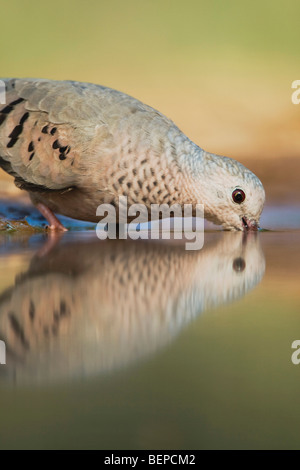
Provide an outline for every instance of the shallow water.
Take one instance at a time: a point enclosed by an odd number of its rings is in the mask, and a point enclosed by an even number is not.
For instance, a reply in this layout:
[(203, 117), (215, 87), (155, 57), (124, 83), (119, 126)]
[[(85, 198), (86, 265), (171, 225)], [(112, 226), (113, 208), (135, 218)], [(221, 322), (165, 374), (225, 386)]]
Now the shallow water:
[(0, 234), (0, 338), (6, 342), (6, 365), (0, 365), (0, 448), (93, 448), (115, 449), (262, 448), (300, 448), (300, 407), (298, 398), (300, 390), (300, 366), (292, 363), (292, 342), (300, 337), (300, 298), (299, 291), (300, 269), (300, 221), (298, 208), (266, 208), (261, 225), (270, 231), (247, 235), (217, 231), (205, 232), (204, 249), (188, 253), (181, 241), (99, 241), (92, 230), (72, 231), (55, 240), (44, 233)]

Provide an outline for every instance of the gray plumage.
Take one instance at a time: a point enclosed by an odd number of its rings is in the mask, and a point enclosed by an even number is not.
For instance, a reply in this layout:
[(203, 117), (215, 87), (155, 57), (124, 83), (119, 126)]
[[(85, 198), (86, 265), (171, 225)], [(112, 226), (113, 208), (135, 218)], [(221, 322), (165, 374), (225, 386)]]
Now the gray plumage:
[[(223, 224), (224, 228), (242, 230), (246, 227), (245, 220), (254, 226), (258, 225), (265, 198), (262, 184), (252, 172), (234, 160), (205, 152), (181, 132), (174, 123), (156, 110), (125, 94), (102, 86), (78, 82), (25, 79), (6, 79), (6, 105), (0, 105), (0, 166), (14, 177), (17, 186), (28, 191), (35, 205), (42, 204), (52, 211), (83, 220), (97, 221), (96, 209), (101, 202), (117, 205), (119, 195), (128, 195), (128, 204), (143, 203), (149, 207), (151, 203), (192, 204), (203, 203), (205, 207), (205, 216), (213, 222)], [(245, 202), (239, 206), (232, 201), (232, 191), (240, 187), (246, 194)]]
[(1, 373), (18, 381), (51, 380), (106, 372), (130, 365), (156, 352), (174, 339), (177, 334), (198, 316), (214, 308), (241, 298), (260, 282), (264, 273), (265, 263), (259, 237), (245, 237), (241, 234), (226, 233), (216, 238), (214, 234), (208, 234), (204, 249), (192, 252), (185, 251), (183, 244), (139, 243), (128, 241), (107, 241), (99, 243), (93, 234), (80, 242), (71, 238), (42, 257), (38, 255), (33, 256), (27, 271), (17, 275), (15, 283), (0, 295), (0, 325), (1, 339), (6, 342), (8, 354), (7, 366), (0, 368)]

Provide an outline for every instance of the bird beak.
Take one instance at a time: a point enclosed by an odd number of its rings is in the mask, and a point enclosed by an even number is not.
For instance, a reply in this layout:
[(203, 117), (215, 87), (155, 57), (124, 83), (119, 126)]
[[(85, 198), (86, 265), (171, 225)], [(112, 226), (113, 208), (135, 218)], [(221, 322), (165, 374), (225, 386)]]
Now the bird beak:
[(243, 227), (244, 231), (257, 231), (259, 227), (258, 222), (252, 219), (247, 219), (246, 217), (242, 217), (242, 219)]

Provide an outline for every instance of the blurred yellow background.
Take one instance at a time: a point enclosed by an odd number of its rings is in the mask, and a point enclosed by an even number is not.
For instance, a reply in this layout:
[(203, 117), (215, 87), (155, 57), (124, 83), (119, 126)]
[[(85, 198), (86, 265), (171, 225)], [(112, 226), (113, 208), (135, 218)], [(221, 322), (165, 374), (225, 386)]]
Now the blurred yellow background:
[[(236, 158), (256, 172), (264, 182), (269, 198), (278, 200), (300, 198), (298, 189), (300, 141), (298, 134), (300, 123), (300, 105), (291, 104), (292, 82), (300, 78), (299, 59), (300, 3), (295, 0), (285, 2), (273, 0), (242, 2), (235, 0), (185, 0), (97, 0), (53, 0), (48, 3), (35, 0), (1, 0), (0, 56), (2, 77), (30, 77), (77, 80), (98, 83), (123, 91), (158, 109), (172, 119), (189, 137), (206, 150)], [(2, 190), (11, 188), (10, 184), (1, 180)]]

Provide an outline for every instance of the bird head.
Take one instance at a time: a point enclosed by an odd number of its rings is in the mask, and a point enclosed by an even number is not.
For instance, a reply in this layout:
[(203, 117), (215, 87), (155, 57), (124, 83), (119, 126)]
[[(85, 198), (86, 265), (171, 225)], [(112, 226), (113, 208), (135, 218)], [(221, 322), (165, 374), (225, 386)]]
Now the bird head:
[(205, 181), (203, 195), (204, 210), (206, 218), (217, 224), (222, 225), (225, 230), (253, 231), (259, 229), (259, 222), (265, 200), (265, 192), (262, 184), (258, 177), (240, 163), (230, 158), (218, 156), (210, 154), (206, 154), (204, 162), (205, 174)]

